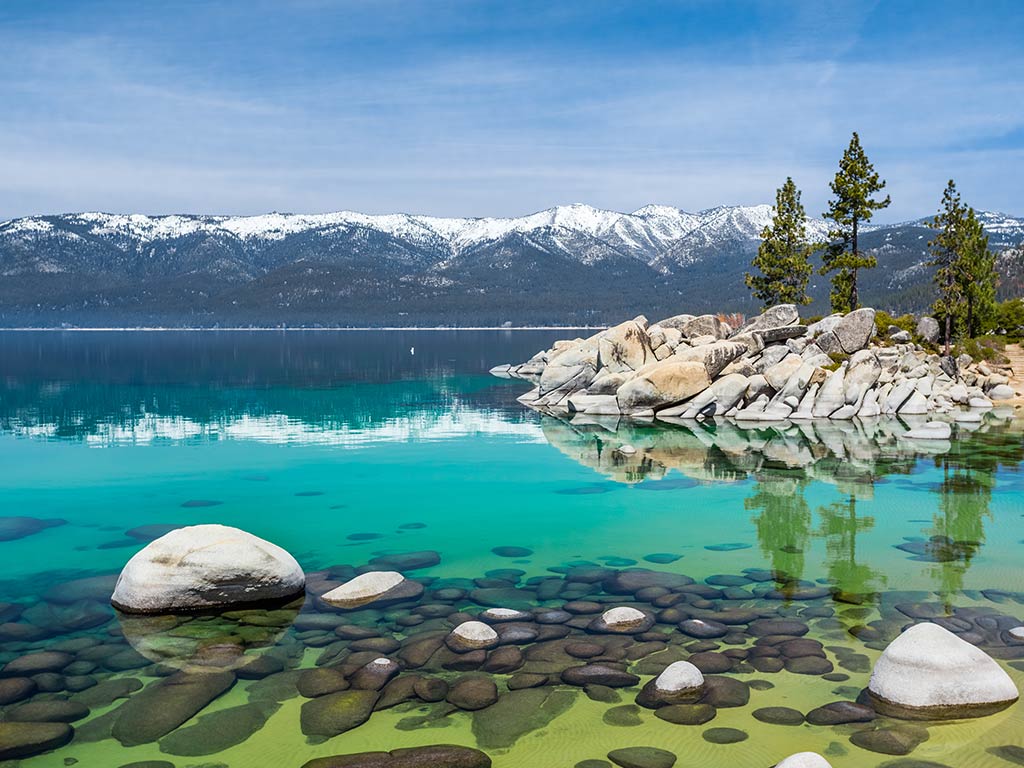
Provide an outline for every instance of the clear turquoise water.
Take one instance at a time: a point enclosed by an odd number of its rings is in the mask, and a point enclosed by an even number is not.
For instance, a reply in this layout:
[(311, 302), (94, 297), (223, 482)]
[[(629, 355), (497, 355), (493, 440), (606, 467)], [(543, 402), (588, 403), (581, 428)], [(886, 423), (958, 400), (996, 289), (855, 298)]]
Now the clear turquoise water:
[[(1024, 605), (991, 591), (1024, 592), (1020, 555), (1024, 529), (1023, 433), (1012, 412), (989, 414), (981, 427), (937, 446), (898, 439), (893, 424), (811, 426), (742, 430), (730, 425), (620, 425), (561, 420), (529, 411), (515, 403), (525, 384), (487, 376), (490, 365), (523, 359), (567, 334), (563, 331), (488, 332), (122, 333), (0, 334), (0, 506), (3, 515), (63, 519), (67, 523), (1, 544), (0, 599), (31, 606), (48, 588), (85, 576), (115, 573), (141, 544), (124, 533), (137, 525), (215, 522), (241, 527), (289, 549), (309, 573), (340, 564), (359, 566), (380, 553), (429, 549), (440, 553), (441, 563), (414, 575), (472, 579), (498, 568), (520, 568), (528, 579), (577, 561), (646, 566), (696, 578), (763, 567), (856, 596), (869, 615), (849, 618), (851, 627), (903, 594), (949, 606), (983, 606), (1024, 619)], [(697, 729), (675, 726), (645, 715), (639, 727), (608, 727), (601, 718), (607, 706), (582, 697), (566, 714), (492, 755), (496, 766), (563, 766), (638, 742), (663, 745), (694, 765), (769, 765), (787, 753), (839, 743), (834, 766), (882, 765), (888, 758), (851, 747), (843, 733), (811, 726), (789, 729), (756, 722), (747, 708), (725, 711), (713, 724), (744, 728), (752, 737), (739, 745), (709, 745)], [(469, 714), (452, 715), (445, 729), (395, 730), (400, 712), (380, 712), (365, 725), (322, 744), (308, 744), (297, 728), (298, 699), (289, 701), (250, 739), (203, 760), (235, 766), (298, 765), (313, 756), (436, 742), (474, 743)], [(1023, 720), (1014, 709), (981, 722), (938, 726), (912, 757), (958, 766), (1007, 765), (987, 749), (1021, 742)], [(163, 756), (157, 743), (127, 749), (107, 738), (24, 760), (26, 766), (62, 765), (65, 757), (110, 766)], [(834, 683), (783, 673), (770, 676), (777, 692), (758, 693), (758, 707), (783, 703), (805, 710), (836, 698)], [(0, 646), (0, 661), (82, 634), (67, 632), (27, 644), (9, 641)], [(949, 537), (923, 558), (895, 547), (935, 536)], [(514, 562), (490, 552), (502, 544), (528, 547), (533, 553)], [(241, 685), (210, 707), (212, 712), (245, 694)], [(643, 559), (657, 552), (680, 556), (670, 564), (654, 564)], [(857, 673), (846, 686), (864, 687), (868, 675)], [(628, 457), (615, 449), (627, 442), (638, 450)], [(171, 757), (181, 766), (204, 762)]]

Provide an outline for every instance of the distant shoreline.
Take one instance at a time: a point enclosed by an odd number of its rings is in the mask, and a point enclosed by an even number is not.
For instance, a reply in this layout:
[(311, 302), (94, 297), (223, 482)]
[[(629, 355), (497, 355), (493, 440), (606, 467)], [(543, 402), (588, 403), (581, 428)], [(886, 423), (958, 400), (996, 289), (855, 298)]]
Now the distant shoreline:
[(199, 327), (76, 327), (72, 328), (58, 327), (20, 327), (0, 328), (0, 333), (5, 332), (328, 332), (351, 331), (361, 332), (370, 331), (529, 331), (538, 330), (602, 330), (610, 327), (606, 325), (593, 326), (577, 325), (567, 326), (462, 326), (458, 327), (438, 326), (417, 327), (394, 326), (338, 327), (225, 327), (221, 328)]

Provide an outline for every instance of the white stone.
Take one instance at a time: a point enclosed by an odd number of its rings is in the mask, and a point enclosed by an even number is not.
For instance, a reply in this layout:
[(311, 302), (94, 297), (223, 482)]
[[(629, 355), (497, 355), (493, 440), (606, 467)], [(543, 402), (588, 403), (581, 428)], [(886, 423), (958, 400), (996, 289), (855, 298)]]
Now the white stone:
[(618, 447), (618, 453), (625, 455), (632, 455), (636, 453), (637, 449), (631, 445), (625, 444)]
[(483, 622), (472, 620), (459, 624), (452, 630), (451, 635), (462, 648), (483, 649), (492, 647), (498, 642), (498, 636), (495, 630)]
[(943, 422), (935, 421), (931, 421), (922, 426), (911, 429), (902, 436), (909, 439), (923, 439), (946, 440), (950, 439), (952, 432), (950, 424)]
[(213, 524), (205, 524), (176, 529), (153, 541), (131, 558), (120, 574), (111, 599), (114, 606), (123, 611), (134, 613), (169, 613), (178, 610), (194, 610), (222, 607), (243, 603), (286, 598), (301, 593), (305, 584), (305, 575), (296, 560), (282, 548), (237, 528)]
[(365, 605), (379, 598), (404, 582), (405, 578), (401, 573), (390, 571), (372, 571), (357, 576), (345, 583), (326, 593), (322, 597), (323, 601), (345, 605)]
[(669, 665), (655, 680), (655, 687), (657, 691), (665, 693), (677, 693), (681, 691), (699, 688), (704, 685), (704, 677), (700, 670), (690, 662), (684, 661), (678, 661)]
[(625, 606), (619, 606), (604, 612), (601, 617), (602, 621), (610, 628), (627, 628), (646, 621), (647, 617), (644, 613), (634, 608)]
[(512, 621), (520, 621), (530, 619), (532, 614), (519, 610), (504, 608), (489, 608), (479, 614), (480, 618), (485, 620), (497, 622)]
[(1008, 634), (1015, 640), (1020, 640), (1024, 641), (1024, 626), (1019, 626), (1008, 630)]
[(819, 754), (811, 752), (801, 752), (788, 757), (778, 763), (774, 768), (832, 768), (829, 762)]
[(1020, 697), (1016, 686), (999, 664), (981, 650), (936, 624), (922, 623), (911, 627), (890, 643), (876, 663), (869, 682), (869, 691), (885, 702), (911, 708), (934, 708), (946, 710), (945, 714), (955, 715), (962, 707), (962, 714), (969, 714), (972, 707), (1010, 703)]
[(988, 397), (992, 400), (1004, 400), (1016, 398), (1016, 394), (1012, 388), (1006, 384), (999, 384), (988, 391)]
[(915, 415), (926, 414), (928, 411), (928, 402), (924, 395), (915, 389), (908, 398), (898, 410), (899, 414)]

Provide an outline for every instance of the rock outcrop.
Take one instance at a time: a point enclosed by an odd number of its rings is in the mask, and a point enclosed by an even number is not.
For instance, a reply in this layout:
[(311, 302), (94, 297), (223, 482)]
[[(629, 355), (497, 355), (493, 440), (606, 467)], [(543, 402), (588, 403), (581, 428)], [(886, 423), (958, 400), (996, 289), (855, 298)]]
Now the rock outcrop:
[(205, 610), (245, 604), (287, 599), (302, 594), (305, 584), (305, 574), (293, 557), (282, 548), (239, 529), (221, 525), (206, 524), (176, 529), (153, 541), (131, 558), (119, 576), (110, 602), (123, 612), (154, 614)]
[(908, 628), (889, 645), (875, 664), (868, 688), (877, 712), (907, 719), (955, 719), (987, 715), (1007, 707), (1018, 699), (1019, 693), (1014, 683), (998, 663), (983, 651), (935, 623), (922, 623)]
[(607, 417), (703, 419), (727, 415), (740, 421), (771, 422), (822, 419), (841, 421), (899, 415), (951, 414), (948, 420), (969, 423), (972, 417), (959, 418), (956, 414), (992, 407), (992, 401), (1016, 397), (1005, 368), (989, 363), (975, 364), (969, 356), (942, 357), (925, 348), (934, 343), (939, 327), (933, 318), (922, 318), (917, 333), (923, 345), (915, 344), (909, 333), (893, 326), (876, 340), (876, 313), (871, 307), (829, 316), (809, 325), (802, 325), (795, 305), (778, 305), (734, 330), (714, 315), (678, 315), (650, 325), (643, 315), (584, 339), (560, 341), (523, 364), (496, 366), (495, 375), (535, 380), (537, 387), (520, 398), (522, 403), (541, 410)]

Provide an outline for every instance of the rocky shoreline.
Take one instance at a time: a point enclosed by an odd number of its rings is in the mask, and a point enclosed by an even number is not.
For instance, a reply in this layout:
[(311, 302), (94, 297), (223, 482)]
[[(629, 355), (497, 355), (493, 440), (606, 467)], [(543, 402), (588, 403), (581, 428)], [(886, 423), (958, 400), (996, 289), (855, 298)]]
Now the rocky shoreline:
[(643, 315), (587, 337), (560, 341), (523, 363), (497, 366), (489, 371), (496, 376), (522, 378), (536, 385), (518, 400), (540, 411), (632, 418), (701, 419), (724, 416), (740, 421), (765, 422), (866, 419), (885, 416), (935, 416), (938, 422), (920, 426), (917, 438), (949, 438), (949, 421), (976, 423), (993, 402), (1018, 398), (1010, 384), (1013, 372), (1009, 367), (972, 359), (969, 355), (943, 356), (934, 351), (940, 329), (934, 318), (921, 317), (914, 334), (891, 325), (881, 339), (876, 328), (876, 310), (868, 308), (832, 315), (807, 325), (801, 323), (796, 305), (777, 305), (735, 329), (717, 315), (676, 315), (651, 324)]
[[(627, 727), (651, 718), (699, 733), (702, 741), (723, 749), (752, 737), (747, 730), (710, 723), (726, 710), (747, 708), (755, 721), (774, 727), (811, 726), (835, 736), (827, 754), (846, 755), (850, 745), (869, 754), (909, 755), (947, 720), (983, 717), (1015, 705), (1019, 691), (1004, 669), (1024, 665), (1024, 630), (1015, 614), (1024, 594), (985, 590), (971, 607), (952, 608), (935, 593), (892, 591), (880, 596), (843, 593), (837, 587), (756, 566), (699, 579), (618, 557), (553, 565), (535, 577), (510, 566), (449, 579), (414, 574), (441, 562), (437, 551), (393, 553), (360, 566), (340, 565), (304, 574), (305, 594), (274, 607), (253, 607), (247, 595), (225, 594), (224, 585), (250, 584), (259, 593), (279, 570), (292, 583), (291, 556), (263, 540), (223, 525), (166, 532), (139, 553), (180, 564), (162, 592), (146, 595), (146, 612), (160, 601), (178, 606), (185, 583), (196, 606), (222, 605), (223, 613), (117, 613), (64, 630), (72, 635), (42, 648), (27, 640), (3, 655), (0, 671), (0, 760), (31, 756), (74, 744), (112, 739), (127, 747), (157, 744), (163, 755), (209, 756), (243, 742), (293, 699), (300, 699), (297, 725), (312, 746), (360, 727), (383, 709), (403, 713), (398, 730), (445, 727), (453, 717), (469, 717), (476, 747), (446, 744), (315, 757), (304, 768), (484, 768), (522, 737), (541, 730), (583, 698), (604, 706), (603, 726)], [(672, 768), (678, 758), (664, 747), (640, 744), (600, 753), (581, 743), (575, 768)], [(776, 675), (844, 684), (806, 710), (783, 706), (772, 692)], [(54, 592), (68, 616), (75, 604), (108, 600), (113, 585), (107, 576), (66, 583)], [(826, 756), (806, 752), (778, 757), (780, 768), (828, 768)], [(514, 565), (533, 555), (528, 547), (502, 545), (491, 550)], [(235, 686), (244, 688), (246, 702), (206, 709)], [(7, 634), (35, 613), (7, 615)], [(119, 576), (130, 582), (139, 572), (138, 561)], [(654, 553), (644, 563), (665, 562)]]

